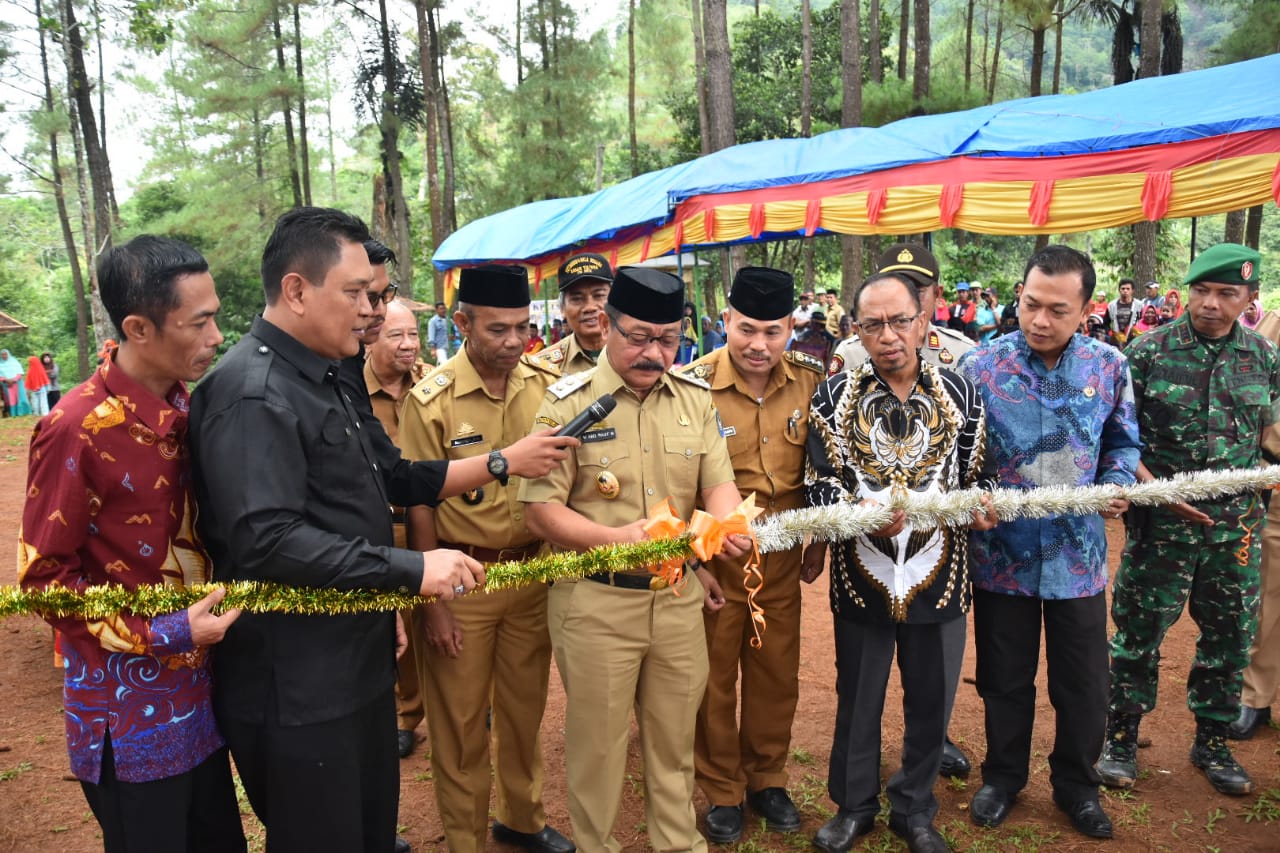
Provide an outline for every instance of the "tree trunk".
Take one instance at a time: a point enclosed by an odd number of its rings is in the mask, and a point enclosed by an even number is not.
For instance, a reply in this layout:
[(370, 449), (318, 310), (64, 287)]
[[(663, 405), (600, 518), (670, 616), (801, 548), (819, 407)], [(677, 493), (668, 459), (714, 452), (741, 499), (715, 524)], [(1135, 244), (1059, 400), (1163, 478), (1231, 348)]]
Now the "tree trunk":
[(711, 149), (710, 134), (710, 122), (707, 101), (707, 74), (701, 15), (701, 0), (691, 0), (695, 59), (695, 85), (698, 102), (701, 151), (703, 155), (710, 153)]
[[(281, 99), (286, 135), (286, 146), (294, 208), (300, 207), (302, 203), (301, 183), (297, 165), (297, 149), (293, 128), (291, 99), (285, 89), (281, 95)], [(272, 0), (272, 22), (278, 72), (282, 83), (289, 77), (285, 60), (282, 31), (279, 12), (279, 0)]]
[[(1156, 0), (1149, 0), (1142, 6), (1141, 37), (1141, 47), (1138, 77), (1145, 78), (1160, 76), (1161, 3)], [(1134, 224), (1135, 245), (1133, 267), (1135, 279), (1139, 281), (1156, 280), (1156, 239), (1158, 223), (1144, 221)]]
[(629, 0), (627, 36), (628, 40), (628, 123), (632, 178), (640, 174), (636, 122), (636, 71), (635, 48), (635, 18), (636, 0)]
[(878, 84), (883, 82), (883, 62), (880, 27), (880, 0), (870, 0), (869, 9), (869, 34), (870, 54), (868, 58), (870, 79), (874, 83)]
[[(61, 6), (64, 53), (70, 95), (68, 105), (76, 151), (77, 173), (86, 264), (90, 272), (90, 290), (89, 305), (98, 344), (117, 335), (98, 294), (97, 262), (100, 255), (111, 248), (114, 220), (111, 209), (112, 181), (108, 154), (102, 146), (94, 114), (90, 84), (84, 62), (82, 32), (74, 14), (74, 0), (63, 0)], [(84, 178), (86, 168), (88, 173), (88, 187)]]
[(1045, 45), (1045, 30), (1043, 26), (1036, 25), (1031, 28), (1032, 38), (1030, 75), (1030, 96), (1034, 97), (1042, 94), (1042, 79)]
[(897, 75), (900, 80), (906, 81), (907, 46), (910, 35), (910, 16), (912, 0), (901, 0), (898, 46), (897, 67)]
[(710, 125), (710, 144), (713, 151), (728, 147), (735, 143), (735, 110), (731, 76), (732, 70), (727, 24), (726, 0), (704, 0), (704, 32), (707, 76), (708, 114)]
[(333, 127), (333, 93), (331, 71), (331, 55), (326, 47), (325, 61), (323, 64), (325, 76), (326, 128), (330, 191), (330, 203), (336, 203), (337, 196), (336, 177), (336, 162)]
[(301, 0), (293, 0), (293, 18), (296, 76), (298, 87), (298, 107), (299, 141), (301, 160), (301, 176), (304, 205), (312, 206), (312, 195), (310, 179), (309, 147), (307, 133), (306, 106), (306, 92), (302, 51), (302, 36), (300, 24), (300, 10)]
[[(430, 28), (427, 18), (429, 1), (434, 7), (435, 0), (414, 0), (417, 29), (420, 71), (424, 89), (424, 170), (430, 226), (430, 232), (426, 241), (426, 257), (430, 258), (443, 240), (443, 229), (438, 157), (439, 139), (438, 110), (439, 93), (436, 78), (436, 63)], [(431, 265), (433, 280), (433, 301), (443, 301), (443, 276)]]
[[(77, 363), (78, 375), (82, 379), (89, 375), (89, 348), (88, 335), (89, 312), (84, 280), (78, 252), (67, 208), (59, 155), (56, 130), (50, 130), (48, 136), (53, 189), (60, 227), (72, 275), (76, 312)], [(46, 46), (44, 18), (41, 0), (35, 0), (35, 6), (44, 92), (45, 111), (52, 117), (55, 107)]]
[(1055, 49), (1052, 88), (1052, 94), (1059, 94), (1061, 90), (1062, 52), (1064, 22), (1065, 12), (1063, 8), (1063, 0), (1058, 0), (1058, 11), (1055, 22)]
[(397, 257), (401, 291), (407, 297), (413, 296), (413, 263), (412, 246), (409, 236), (408, 209), (402, 181), (401, 156), (398, 147), (400, 120), (394, 109), (395, 74), (389, 24), (386, 9), (386, 0), (379, 0), (379, 32), (383, 57), (383, 75), (384, 85), (382, 93), (379, 128), (388, 213), (387, 222), (387, 237)]
[(999, 0), (997, 7), (997, 26), (992, 57), (987, 95), (987, 104), (994, 103), (995, 93), (998, 77), (998, 69), (1002, 45), (1003, 27), (1003, 0)]
[(915, 52), (913, 74), (913, 101), (918, 105), (929, 98), (930, 92), (931, 47), (930, 24), (930, 10), (928, 0), (915, 0)]
[(523, 15), (522, 0), (516, 0), (516, 21), (514, 39), (515, 37), (515, 52), (517, 76), (517, 88), (523, 83), (523, 60), (522, 55), (523, 33)]
[(456, 189), (451, 114), (447, 80), (445, 75), (444, 58), (440, 43), (436, 18), (436, 7), (428, 8), (428, 25), (430, 30), (433, 55), (437, 64), (435, 77), (438, 88), (437, 116), (440, 135), (443, 176), (442, 199), (442, 232), (439, 237), (441, 243), (457, 228), (456, 211)]
[(1263, 205), (1257, 205), (1248, 209), (1244, 237), (1244, 243), (1255, 250), (1259, 250), (1260, 240), (1260, 233), (1264, 209)]
[[(97, 45), (98, 75), (97, 81), (98, 97), (98, 108), (97, 119), (99, 127), (99, 139), (102, 150), (107, 151), (106, 103), (105, 98), (106, 87), (105, 80), (105, 53), (103, 49), (102, 34), (103, 30), (100, 3), (94, 0), (93, 7), (95, 30), (95, 38)], [(111, 219), (113, 226), (119, 224), (119, 212), (113, 182), (109, 186)]]
[(1223, 242), (1242, 244), (1244, 240), (1244, 236), (1247, 212), (1244, 208), (1227, 212), (1225, 219)]
[[(801, 0), (801, 55), (802, 63), (800, 135), (806, 138), (811, 136), (812, 122), (812, 54), (813, 50), (812, 31), (812, 20), (810, 0)], [(812, 260), (812, 248), (811, 243), (808, 248), (808, 262)], [(806, 273), (812, 274), (811, 263), (808, 263)], [(807, 280), (807, 290), (813, 282)]]
[(263, 132), (260, 112), (258, 106), (255, 102), (252, 111), (253, 150), (257, 183), (259, 188), (256, 194), (257, 200), (257, 212), (260, 223), (265, 223), (267, 218), (265, 187), (265, 169), (263, 145)]
[(970, 91), (972, 78), (973, 40), (973, 23), (976, 0), (968, 0), (966, 10), (964, 68), (964, 89), (966, 94)]
[[(841, 127), (856, 127), (862, 124), (862, 43), (860, 37), (860, 0), (841, 0), (840, 14), (842, 99), (841, 110)], [(841, 305), (848, 305), (854, 291), (861, 280), (863, 267), (863, 237), (855, 235), (840, 235), (842, 262)], [(877, 42), (873, 38), (872, 45), (873, 56), (879, 50)]]

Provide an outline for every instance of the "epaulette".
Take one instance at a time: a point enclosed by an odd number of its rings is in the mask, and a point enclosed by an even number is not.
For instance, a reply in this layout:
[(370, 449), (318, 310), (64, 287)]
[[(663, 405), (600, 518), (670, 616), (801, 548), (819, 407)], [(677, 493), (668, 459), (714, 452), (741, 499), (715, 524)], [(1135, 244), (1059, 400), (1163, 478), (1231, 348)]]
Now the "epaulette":
[(453, 369), (443, 366), (438, 366), (412, 387), (410, 393), (418, 402), (424, 404), (439, 393), (450, 386), (454, 380), (455, 376)]
[(713, 380), (715, 373), (715, 365), (699, 360), (686, 366), (680, 368), (678, 372), (688, 377), (699, 379), (708, 384)]
[(560, 375), (560, 371), (556, 365), (540, 358), (546, 349), (538, 353), (522, 355), (521, 362), (525, 365), (556, 377)]
[(710, 391), (710, 384), (705, 380), (695, 375), (679, 371), (671, 371), (667, 374), (683, 381), (697, 386)]
[(822, 361), (807, 353), (798, 351), (789, 350), (784, 353), (784, 357), (789, 363), (806, 368), (816, 373), (821, 376), (826, 376), (826, 371), (825, 366)]
[(548, 392), (557, 399), (563, 399), (587, 384), (595, 371), (595, 367), (587, 370), (563, 376), (559, 380), (548, 387)]

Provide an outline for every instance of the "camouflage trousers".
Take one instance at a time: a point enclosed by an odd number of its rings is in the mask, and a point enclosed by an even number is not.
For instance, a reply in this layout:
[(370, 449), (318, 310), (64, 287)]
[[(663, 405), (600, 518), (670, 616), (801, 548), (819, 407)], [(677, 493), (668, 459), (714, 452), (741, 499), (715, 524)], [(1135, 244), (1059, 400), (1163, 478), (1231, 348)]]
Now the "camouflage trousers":
[(1111, 613), (1116, 630), (1111, 640), (1110, 711), (1144, 715), (1156, 705), (1160, 648), (1168, 630), (1189, 603), (1188, 611), (1200, 630), (1193, 664), (1187, 679), (1187, 705), (1196, 717), (1226, 722), (1237, 719), (1243, 672), (1249, 661), (1249, 650), (1256, 630), (1259, 595), (1260, 528), (1244, 551), (1244, 536), (1224, 543), (1176, 542), (1145, 536), (1139, 544), (1129, 538), (1113, 588)]

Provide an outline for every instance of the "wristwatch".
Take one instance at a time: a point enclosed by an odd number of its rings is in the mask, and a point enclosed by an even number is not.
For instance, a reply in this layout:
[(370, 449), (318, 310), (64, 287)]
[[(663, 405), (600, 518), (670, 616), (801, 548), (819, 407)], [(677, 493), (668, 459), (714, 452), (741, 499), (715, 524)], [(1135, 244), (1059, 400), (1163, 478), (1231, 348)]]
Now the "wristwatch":
[(487, 468), (488, 472), (503, 486), (507, 485), (509, 477), (508, 472), (508, 463), (501, 450), (496, 449), (491, 451), (488, 457)]

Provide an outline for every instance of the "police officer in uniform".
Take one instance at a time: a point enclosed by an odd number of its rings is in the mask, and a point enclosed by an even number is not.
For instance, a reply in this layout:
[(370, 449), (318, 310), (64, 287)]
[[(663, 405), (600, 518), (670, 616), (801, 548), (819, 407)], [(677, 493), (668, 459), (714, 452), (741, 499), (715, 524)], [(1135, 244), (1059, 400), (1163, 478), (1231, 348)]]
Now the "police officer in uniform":
[[(891, 246), (880, 255), (878, 273), (894, 273), (904, 276), (917, 286), (923, 315), (927, 323), (920, 355), (926, 361), (939, 367), (953, 368), (961, 355), (975, 347), (974, 341), (954, 330), (932, 324), (940, 288), (938, 262), (931, 252), (917, 244), (899, 243)], [(869, 356), (857, 334), (839, 344), (828, 370), (828, 376), (834, 376), (842, 370), (858, 370)], [(939, 775), (950, 778), (966, 778), (971, 771), (971, 763), (949, 736), (945, 741)], [(962, 647), (957, 653), (963, 655)]]
[[(1179, 503), (1138, 513), (1129, 519), (1129, 539), (1113, 591), (1112, 616), (1116, 629), (1111, 641), (1110, 706), (1104, 751), (1096, 768), (1106, 785), (1129, 788), (1137, 778), (1136, 743), (1140, 718), (1155, 706), (1160, 647), (1166, 633), (1187, 606), (1201, 633), (1187, 685), (1187, 703), (1197, 722), (1190, 759), (1220, 794), (1245, 795), (1253, 783), (1226, 743), (1228, 725), (1238, 718), (1242, 680), (1256, 626), (1264, 502), (1259, 493), (1242, 493), (1194, 505)], [(1188, 470), (1252, 468), (1261, 462), (1261, 443), (1280, 417), (1280, 355), (1273, 343), (1236, 321), (1258, 291), (1260, 254), (1244, 246), (1226, 243), (1212, 247), (1195, 258), (1183, 283), (1190, 286), (1187, 312), (1173, 323), (1138, 337), (1127, 348), (1144, 447), (1137, 479), (1142, 482)]]
[[(743, 828), (743, 795), (772, 830), (795, 831), (801, 818), (786, 790), (791, 727), (798, 699), (801, 548), (797, 548), (763, 555), (759, 570), (764, 581), (755, 600), (765, 611), (768, 629), (759, 648), (753, 647), (755, 627), (743, 581), (744, 559), (716, 558), (709, 566), (726, 598), (724, 608), (705, 616), (710, 671), (707, 692), (698, 716), (695, 758), (696, 779), (712, 804), (705, 821), (708, 840), (720, 843), (736, 842)], [(699, 359), (681, 371), (709, 383), (733, 464), (737, 487), (744, 498), (753, 493), (766, 514), (803, 507), (805, 446), (810, 399), (825, 375), (823, 363), (805, 353), (784, 350), (792, 328), (794, 282), (789, 272), (748, 266), (738, 271), (729, 295), (727, 345)], [(738, 673), (742, 669), (741, 720), (738, 711)]]
[[(706, 851), (693, 808), (695, 721), (707, 681), (707, 653), (701, 609), (724, 604), (717, 582), (706, 569), (686, 573), (676, 588), (643, 566), (556, 582), (550, 593), (548, 624), (566, 695), (565, 743), (569, 806), (575, 838), (585, 851), (621, 851), (613, 832), (625, 773), (630, 715), (634, 707), (639, 726), (644, 772), (646, 821), (651, 847), (666, 851)], [(583, 442), (564, 466), (537, 480), (520, 484), (530, 530), (560, 549), (580, 551), (607, 544), (643, 542), (645, 521), (651, 510), (670, 497), (675, 513), (687, 520), (698, 500), (713, 516), (724, 517), (741, 502), (729, 456), (706, 383), (670, 372), (679, 344), (684, 285), (678, 277), (657, 270), (627, 267), (618, 269), (608, 300), (609, 329), (598, 367), (565, 377), (550, 387), (534, 424), (559, 428), (605, 393), (613, 395), (617, 408), (582, 437)], [(743, 536), (732, 536), (724, 549), (730, 557), (741, 557), (751, 545)]]
[(608, 323), (604, 308), (613, 279), (613, 273), (607, 260), (601, 254), (583, 253), (569, 258), (559, 267), (558, 278), (560, 309), (572, 333), (535, 354), (534, 361), (561, 374), (571, 374), (594, 367), (603, 346)]
[[(492, 702), (493, 772), (498, 792), (494, 838), (543, 853), (570, 853), (574, 845), (546, 822), (541, 797), (543, 774), (539, 729), (546, 700), (551, 652), (546, 625), (546, 584), (533, 584), (453, 601), (426, 603), (419, 618), (426, 641), (419, 668), (432, 748), (437, 804), (449, 849), (455, 853), (483, 851), (488, 827), (491, 764), (486, 713)], [(553, 374), (522, 359), (529, 319), (529, 287), (524, 267), (490, 265), (462, 270), (455, 321), (466, 341), (463, 349), (413, 387), (401, 419), (400, 440), (406, 456), (457, 459), (485, 456), (496, 482), (445, 501), (434, 509), (415, 507), (408, 509), (409, 542), (416, 549), (454, 548), (486, 564), (532, 557), (542, 543), (526, 526), (504, 451), (525, 435)], [(577, 445), (576, 440), (564, 438), (563, 446)]]

